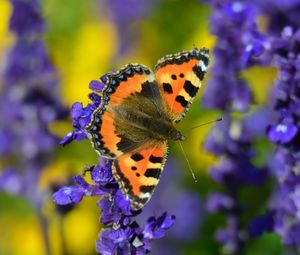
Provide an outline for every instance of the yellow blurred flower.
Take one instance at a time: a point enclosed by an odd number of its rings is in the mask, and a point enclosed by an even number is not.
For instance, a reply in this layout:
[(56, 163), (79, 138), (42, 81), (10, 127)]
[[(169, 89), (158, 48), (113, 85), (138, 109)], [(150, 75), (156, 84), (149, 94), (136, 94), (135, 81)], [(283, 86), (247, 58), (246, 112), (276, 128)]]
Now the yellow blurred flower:
[(69, 52), (69, 58), (64, 58), (64, 53), (58, 48), (54, 49), (54, 57), (56, 58), (57, 66), (61, 74), (61, 78), (62, 86), (61, 90), (62, 100), (69, 105), (77, 101), (87, 103), (88, 101), (87, 96), (90, 91), (88, 87), (89, 82), (94, 79), (97, 79), (108, 71), (109, 71), (110, 62), (115, 53), (116, 45), (116, 34), (115, 29), (112, 23), (105, 21), (91, 21), (86, 23), (81, 27), (80, 27), (74, 40), (71, 44), (73, 48)]

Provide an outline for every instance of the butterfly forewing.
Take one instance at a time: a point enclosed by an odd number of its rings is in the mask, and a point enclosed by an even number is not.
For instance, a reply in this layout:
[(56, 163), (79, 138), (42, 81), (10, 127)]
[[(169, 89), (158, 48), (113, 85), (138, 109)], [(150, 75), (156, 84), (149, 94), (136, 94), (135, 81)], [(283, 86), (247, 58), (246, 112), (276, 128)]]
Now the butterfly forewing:
[(182, 52), (175, 54), (166, 56), (160, 60), (158, 62), (155, 69), (155, 75), (161, 90), (174, 121), (177, 122), (181, 120), (191, 104), (201, 85), (201, 82), (207, 69), (209, 57), (207, 49), (204, 48), (199, 50), (197, 49), (187, 52)]
[[(107, 85), (104, 89), (101, 97), (102, 103), (94, 112), (92, 116), (92, 120), (87, 129), (94, 148), (100, 155), (110, 158), (115, 158), (121, 155), (125, 152), (138, 148), (146, 140), (142, 139), (131, 139), (124, 135), (129, 130), (118, 130), (118, 127), (114, 109), (118, 106), (125, 103), (128, 98), (132, 97), (136, 94), (144, 94), (154, 100), (158, 101), (161, 100), (159, 92), (154, 75), (149, 68), (142, 65), (134, 64), (129, 64), (119, 71), (113, 74), (107, 74)], [(140, 108), (145, 106), (141, 103)], [(132, 107), (138, 108), (137, 104)], [(154, 84), (156, 88), (151, 88)], [(122, 129), (126, 129), (126, 125), (125, 127)]]

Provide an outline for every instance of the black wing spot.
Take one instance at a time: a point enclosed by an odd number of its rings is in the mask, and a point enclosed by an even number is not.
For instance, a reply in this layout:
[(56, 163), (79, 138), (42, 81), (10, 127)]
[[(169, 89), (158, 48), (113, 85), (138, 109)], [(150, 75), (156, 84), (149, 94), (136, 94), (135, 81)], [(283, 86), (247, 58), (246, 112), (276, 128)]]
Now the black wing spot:
[(152, 193), (155, 188), (155, 186), (153, 185), (144, 185), (140, 186), (140, 192), (145, 193)]
[(195, 86), (188, 80), (186, 80), (184, 84), (184, 88), (187, 93), (188, 93), (190, 97), (194, 97), (196, 94), (199, 88)]
[(172, 74), (171, 77), (173, 80), (177, 80), (177, 76), (174, 74)]
[(182, 105), (184, 107), (186, 107), (188, 105), (188, 101), (186, 101), (184, 97), (180, 95), (176, 97), (175, 100), (176, 101)]
[(161, 173), (161, 169), (159, 168), (148, 168), (145, 173), (144, 175), (147, 177), (152, 177), (158, 179), (159, 179)]
[(137, 168), (136, 166), (132, 166), (131, 169), (132, 170), (134, 171), (138, 169)]
[(132, 155), (131, 154), (131, 159), (133, 159), (135, 161), (139, 161), (145, 158), (141, 155), (142, 154), (136, 153)]
[(184, 78), (184, 74), (182, 73), (180, 73), (179, 77), (182, 78)]
[(172, 94), (173, 92), (172, 86), (168, 83), (163, 83), (163, 87), (164, 91), (168, 93), (168, 94)]
[(203, 72), (200, 66), (196, 65), (193, 67), (193, 71), (200, 80), (202, 81), (204, 77), (205, 73), (206, 72)]
[(153, 163), (162, 163), (163, 159), (163, 157), (157, 157), (153, 155), (152, 154), (149, 158), (150, 162)]

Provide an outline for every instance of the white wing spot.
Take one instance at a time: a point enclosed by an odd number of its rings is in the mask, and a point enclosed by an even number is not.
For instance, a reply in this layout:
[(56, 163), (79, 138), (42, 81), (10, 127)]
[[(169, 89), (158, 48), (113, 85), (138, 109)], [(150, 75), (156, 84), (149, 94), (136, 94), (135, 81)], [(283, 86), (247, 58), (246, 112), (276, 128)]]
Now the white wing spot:
[(199, 62), (199, 66), (200, 66), (202, 71), (205, 72), (207, 69), (207, 65), (204, 64), (203, 60), (200, 60)]
[(142, 193), (139, 197), (143, 199), (144, 198), (150, 198), (151, 194), (148, 192), (146, 193)]

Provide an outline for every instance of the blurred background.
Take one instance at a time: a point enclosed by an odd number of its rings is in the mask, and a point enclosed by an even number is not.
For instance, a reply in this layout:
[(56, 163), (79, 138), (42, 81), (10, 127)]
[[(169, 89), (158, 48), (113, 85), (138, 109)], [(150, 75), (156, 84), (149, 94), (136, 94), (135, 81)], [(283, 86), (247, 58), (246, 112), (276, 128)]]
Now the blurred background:
[[(127, 63), (141, 63), (153, 68), (160, 57), (183, 50), (190, 50), (195, 46), (213, 49), (216, 39), (210, 34), (209, 19), (211, 12), (210, 6), (198, 1), (162, 0), (145, 1), (125, 0), (42, 0), (41, 4), (42, 16), (45, 22), (42, 38), (51, 62), (56, 71), (55, 77), (57, 84), (55, 98), (67, 112), (75, 101), (88, 104), (89, 82), (112, 70), (119, 69)], [(45, 245), (48, 245), (53, 255), (67, 254), (82, 255), (95, 254), (95, 241), (101, 228), (99, 221), (100, 210), (96, 205), (98, 198), (86, 198), (80, 203), (72, 208), (58, 208), (52, 203), (51, 195), (56, 189), (69, 183), (73, 174), (80, 174), (84, 166), (95, 164), (98, 159), (90, 144), (87, 140), (61, 148), (58, 143), (72, 128), (71, 118), (63, 117), (47, 122), (47, 129), (57, 138), (38, 175), (36, 192), (43, 194), (37, 206), (30, 198), (12, 190), (0, 193), (0, 255), (46, 255)], [(206, 255), (227, 253), (215, 240), (214, 233), (218, 227), (224, 225), (224, 217), (222, 213), (211, 215), (206, 212), (205, 207), (206, 196), (209, 192), (223, 189), (212, 181), (208, 174), (210, 168), (216, 161), (215, 156), (205, 151), (202, 146), (212, 125), (207, 125), (189, 132), (190, 127), (204, 123), (220, 117), (221, 112), (201, 108), (201, 98), (210, 77), (209, 72), (201, 89), (188, 114), (177, 127), (188, 137), (183, 145), (192, 167), (196, 173), (199, 182), (193, 181), (186, 162), (178, 144), (171, 142), (169, 157), (159, 185), (150, 203), (146, 205), (144, 214), (140, 217), (141, 221), (152, 215), (158, 215), (165, 211), (178, 216), (174, 228), (170, 229), (166, 237), (153, 243), (152, 254), (185, 254)], [(0, 68), (1, 78), (11, 57), (10, 52), (17, 40), (16, 33), (8, 28), (13, 9), (10, 0), (0, 0)], [(266, 103), (269, 89), (277, 73), (274, 67), (252, 67), (243, 74), (254, 93), (257, 105)], [(274, 234), (266, 234), (248, 243), (244, 254), (297, 254), (284, 251), (279, 237)], [(254, 215), (264, 211), (266, 198), (270, 190), (270, 184), (267, 184), (257, 202)], [(2, 170), (18, 162), (18, 158), (2, 156), (0, 166)], [(255, 148), (263, 154), (269, 147), (266, 142), (262, 141), (255, 144)], [(246, 199), (255, 200), (257, 195), (252, 189), (250, 198), (248, 189), (244, 191)], [(17, 180), (12, 178), (2, 181), (15, 187)], [(18, 171), (22, 172), (19, 162)], [(49, 241), (45, 244), (45, 235)], [(1, 117), (1, 122), (7, 121)]]

